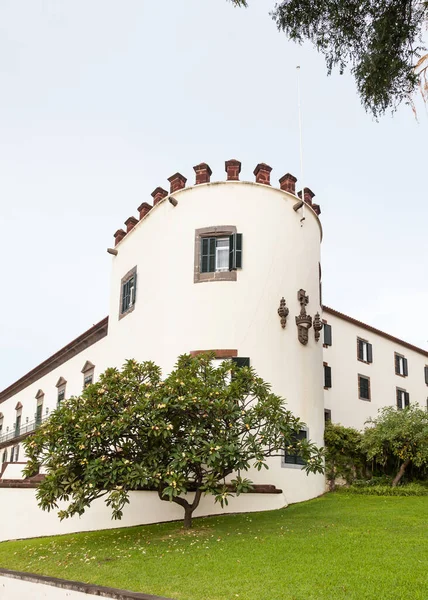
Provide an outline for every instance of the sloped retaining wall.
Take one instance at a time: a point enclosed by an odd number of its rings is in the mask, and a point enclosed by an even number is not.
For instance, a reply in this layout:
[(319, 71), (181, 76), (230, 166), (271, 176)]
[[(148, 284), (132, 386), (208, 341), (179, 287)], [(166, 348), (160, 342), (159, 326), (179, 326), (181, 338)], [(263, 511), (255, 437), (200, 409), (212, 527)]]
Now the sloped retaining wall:
[(22, 600), (24, 597), (32, 600), (88, 600), (101, 597), (113, 600), (172, 600), (166, 598), (123, 590), (48, 577), (32, 574), (0, 569), (0, 599), (5, 600)]
[[(35, 484), (20, 484), (16, 482), (0, 484), (0, 505), (2, 514), (8, 516), (3, 521), (0, 528), (0, 541), (66, 534), (78, 532), (117, 528), (168, 521), (183, 520), (184, 510), (175, 503), (161, 501), (156, 492), (138, 491), (130, 492), (130, 504), (125, 506), (123, 518), (119, 521), (111, 519), (111, 512), (102, 499), (96, 500), (81, 518), (77, 516), (60, 521), (55, 510), (50, 512), (43, 511), (37, 506)], [(229, 505), (223, 509), (211, 496), (204, 497), (193, 515), (197, 517), (218, 514), (264, 511), (278, 509), (287, 505), (284, 494), (279, 490), (270, 494), (268, 485), (263, 493), (250, 493), (229, 499)], [(67, 505), (59, 503), (59, 509), (63, 508)], [(263, 490), (261, 485), (259, 491)]]

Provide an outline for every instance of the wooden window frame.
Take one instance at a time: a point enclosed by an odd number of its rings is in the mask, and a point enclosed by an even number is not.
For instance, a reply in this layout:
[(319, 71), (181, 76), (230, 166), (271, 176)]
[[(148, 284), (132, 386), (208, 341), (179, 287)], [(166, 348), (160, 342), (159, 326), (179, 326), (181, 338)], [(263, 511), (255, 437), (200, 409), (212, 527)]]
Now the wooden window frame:
[[(332, 388), (332, 370), (330, 366), (329, 366), (327, 362), (323, 362), (323, 370), (324, 390), (328, 390)], [(325, 375), (326, 371), (325, 369), (326, 367), (330, 369), (330, 386), (326, 386), (326, 379)]]
[[(359, 362), (363, 362), (365, 364), (369, 365), (373, 363), (373, 355), (372, 344), (367, 340), (358, 336), (357, 337), (357, 359)], [(366, 353), (367, 355), (367, 360), (364, 360), (364, 358), (360, 358), (359, 353), (359, 344), (361, 343), (365, 345), (366, 345), (367, 349)], [(371, 347), (371, 355), (372, 361), (368, 360), (369, 356), (369, 347)]]
[[(403, 388), (401, 388), (397, 386), (396, 389), (396, 406), (397, 410), (402, 410), (407, 407), (410, 406), (410, 400), (409, 393)], [(403, 397), (401, 398), (402, 406), (400, 407), (398, 403), (398, 395), (399, 393), (403, 394)], [(407, 396), (407, 406), (406, 403), (406, 394)]]
[[(397, 352), (394, 352), (394, 366), (395, 374), (403, 378), (408, 377), (408, 363), (407, 358), (403, 355)], [(400, 373), (397, 369), (397, 358), (403, 360), (403, 373)]]
[[(135, 266), (130, 270), (122, 277), (121, 281), (119, 311), (119, 320), (120, 320), (129, 314), (134, 311), (136, 303), (137, 277), (137, 266)], [(129, 306), (124, 310), (123, 309), (124, 291), (125, 285), (134, 278), (133, 298), (133, 302), (130, 302)]]
[[(370, 377), (366, 375), (362, 374), (359, 373), (357, 377), (358, 377), (357, 382), (358, 380), (358, 395), (359, 399), (364, 401), (371, 402), (372, 397), (371, 394), (371, 384)], [(362, 397), (361, 395), (361, 391), (360, 378), (366, 379), (368, 382), (368, 398)]]

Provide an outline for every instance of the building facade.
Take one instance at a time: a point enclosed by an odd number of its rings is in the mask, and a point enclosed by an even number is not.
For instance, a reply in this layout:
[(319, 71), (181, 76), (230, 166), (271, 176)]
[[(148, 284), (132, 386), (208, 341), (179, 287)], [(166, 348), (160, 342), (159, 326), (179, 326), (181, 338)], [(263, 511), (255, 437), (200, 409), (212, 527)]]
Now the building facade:
[[(232, 358), (252, 366), (263, 379), (271, 383), (274, 392), (286, 398), (289, 408), (307, 424), (302, 434), (322, 446), (325, 418), (359, 428), (383, 406), (396, 404), (400, 408), (415, 402), (425, 406), (428, 393), (428, 353), (321, 305), (320, 254), (322, 235), (319, 206), (313, 203), (313, 193), (308, 188), (296, 195), (296, 178), (287, 173), (280, 179), (278, 188), (271, 185), (271, 168), (263, 163), (255, 167), (255, 182), (240, 181), (240, 162), (234, 160), (226, 161), (226, 181), (211, 182), (211, 170), (205, 163), (195, 166), (196, 184), (186, 187), (186, 179), (178, 173), (169, 178), (170, 190), (155, 188), (152, 205), (144, 201), (138, 209), (140, 218), (129, 217), (115, 235), (115, 247), (108, 250), (112, 255), (109, 316), (0, 393), (0, 476), (3, 480), (20, 479), (25, 460), (22, 443), (65, 398), (78, 393), (108, 367), (122, 365), (127, 358), (155, 361), (167, 375), (179, 354), (213, 350), (217, 359)], [(289, 503), (316, 497), (324, 491), (324, 477), (304, 474), (296, 457), (270, 458), (269, 471), (249, 475), (257, 483), (270, 483), (283, 490)]]

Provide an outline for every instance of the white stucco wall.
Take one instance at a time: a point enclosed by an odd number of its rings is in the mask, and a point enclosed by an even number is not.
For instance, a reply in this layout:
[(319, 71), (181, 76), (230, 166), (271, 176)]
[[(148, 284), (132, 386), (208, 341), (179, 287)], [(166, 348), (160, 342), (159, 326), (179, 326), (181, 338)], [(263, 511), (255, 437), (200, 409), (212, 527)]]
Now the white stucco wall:
[[(411, 404), (418, 404), (425, 409), (427, 405), (428, 389), (424, 376), (424, 368), (428, 363), (428, 356), (417, 352), (373, 332), (326, 312), (323, 317), (332, 327), (332, 345), (324, 349), (324, 360), (332, 369), (332, 388), (325, 391), (325, 408), (331, 410), (332, 421), (361, 429), (368, 418), (377, 416), (379, 409), (385, 406), (396, 406), (396, 387), (409, 391)], [(366, 340), (373, 345), (373, 362), (369, 365), (357, 359), (357, 337)], [(358, 388), (358, 374), (370, 377), (371, 401), (359, 399)], [(395, 374), (394, 352), (404, 355), (408, 361), (408, 377), (403, 377)]]
[[(0, 506), (2, 515), (8, 515), (7, 519), (2, 519), (0, 530), (0, 541), (43, 536), (60, 535), (76, 532), (118, 528), (166, 521), (183, 520), (184, 510), (176, 504), (159, 500), (157, 492), (130, 492), (130, 504), (125, 506), (123, 518), (119, 521), (111, 519), (111, 512), (102, 499), (97, 500), (81, 517), (76, 516), (62, 521), (57, 517), (57, 511), (45, 512), (37, 506), (36, 489), (0, 488)], [(229, 505), (222, 508), (211, 496), (203, 497), (199, 506), (194, 513), (194, 517), (222, 514), (271, 510), (282, 508), (288, 504), (284, 494), (254, 494), (248, 493), (229, 499)], [(65, 504), (59, 503), (59, 509), (64, 508)]]
[[(121, 366), (126, 359), (153, 360), (161, 366), (165, 375), (171, 370), (178, 355), (193, 350), (236, 349), (239, 356), (248, 357), (259, 375), (272, 384), (273, 391), (287, 399), (289, 408), (306, 422), (310, 438), (321, 446), (323, 442), (324, 406), (322, 380), (322, 342), (315, 343), (313, 328), (309, 333), (309, 343), (304, 347), (298, 340), (295, 318), (301, 311), (296, 292), (302, 287), (310, 297), (307, 312), (312, 316), (321, 311), (319, 292), (319, 272), (321, 227), (315, 213), (307, 206), (305, 221), (301, 227), (301, 213), (293, 211), (295, 196), (269, 186), (243, 182), (220, 182), (187, 188), (173, 193), (179, 204), (175, 208), (166, 199), (158, 204), (125, 238), (117, 247), (118, 253), (112, 260), (111, 292), (108, 336), (88, 348), (0, 405), (0, 409), (4, 414), (4, 430), (15, 422), (15, 406), (19, 400), (23, 405), (22, 424), (34, 418), (37, 390), (42, 389), (45, 394), (43, 411), (55, 409), (57, 397), (56, 384), (60, 376), (67, 380), (66, 396), (80, 393), (83, 381), (81, 370), (87, 359), (95, 365), (95, 379), (107, 366)], [(221, 281), (194, 283), (195, 230), (200, 228), (233, 224), (243, 236), (243, 267), (237, 273), (237, 281)], [(296, 502), (317, 496), (325, 490), (323, 476), (307, 476), (301, 469), (283, 465), (280, 458), (270, 460), (270, 471), (253, 472), (249, 476), (257, 483), (272, 483), (283, 490), (288, 502)], [(137, 266), (137, 299), (134, 311), (119, 320), (119, 306), (122, 276)], [(277, 310), (283, 296), (290, 311), (286, 328), (282, 330)], [(22, 447), (19, 460), (25, 460)]]
[[(108, 336), (113, 340), (113, 363), (120, 364), (130, 356), (140, 360), (153, 359), (168, 373), (180, 353), (204, 349), (237, 349), (239, 356), (247, 356), (260, 376), (272, 384), (273, 391), (285, 397), (291, 410), (307, 422), (311, 439), (323, 445), (322, 343), (315, 342), (312, 329), (308, 345), (304, 346), (298, 341), (295, 317), (301, 311), (296, 294), (301, 287), (309, 294), (308, 313), (312, 315), (321, 310), (319, 294), (320, 226), (316, 215), (307, 207), (304, 227), (300, 223), (301, 215), (292, 210), (297, 198), (277, 189), (258, 184), (239, 182), (222, 182), (189, 188), (173, 193), (179, 204), (174, 208), (166, 199), (155, 207), (125, 238), (117, 247), (118, 255), (112, 259), (112, 281)], [(193, 282), (195, 230), (200, 228), (233, 224), (243, 236), (243, 268), (237, 272), (237, 282), (222, 281), (198, 283)], [(291, 503), (315, 496), (323, 491), (322, 477), (307, 477), (302, 471), (281, 466), (281, 459), (272, 460), (268, 480), (283, 489)], [(118, 320), (121, 277), (137, 265), (137, 301), (134, 312)], [(277, 310), (283, 295), (290, 310), (286, 329), (281, 328)], [(266, 474), (251, 473), (257, 483)]]

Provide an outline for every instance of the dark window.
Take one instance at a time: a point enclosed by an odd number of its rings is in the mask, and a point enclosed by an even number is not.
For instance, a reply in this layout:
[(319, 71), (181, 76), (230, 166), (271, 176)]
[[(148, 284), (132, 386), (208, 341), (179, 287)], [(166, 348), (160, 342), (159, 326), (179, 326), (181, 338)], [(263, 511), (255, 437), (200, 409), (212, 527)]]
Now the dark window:
[(327, 409), (324, 410), (324, 415), (325, 423), (330, 422), (331, 422), (331, 410)]
[(2, 456), (2, 460), (3, 464), (5, 462), (7, 462), (7, 450), (5, 449)]
[(324, 387), (327, 388), (331, 388), (332, 386), (332, 374), (331, 367), (324, 365)]
[(86, 375), (84, 377), (84, 389), (93, 383), (93, 373), (90, 373)]
[(332, 344), (332, 328), (330, 324), (324, 323), (323, 332), (324, 330), (324, 345), (329, 346), (333, 345)]
[[(286, 449), (284, 459), (286, 464), (305, 465), (306, 463), (304, 459), (300, 456), (296, 454), (287, 453)], [(291, 442), (292, 444), (298, 441), (307, 439), (307, 431), (302, 429), (299, 433), (295, 433), (292, 437)]]
[(121, 315), (127, 312), (134, 306), (136, 298), (136, 272), (134, 272), (126, 281), (122, 282), (122, 292)]
[(64, 400), (65, 398), (65, 387), (63, 387), (58, 389), (57, 402), (57, 406), (59, 407)]
[(17, 415), (15, 426), (15, 435), (18, 436), (20, 432), (21, 424), (21, 415), (19, 415), (18, 417)]
[(251, 366), (250, 365), (250, 359), (247, 357), (232, 357), (231, 361), (232, 360), (235, 363), (238, 368), (247, 367)]
[(398, 388), (396, 390), (396, 397), (397, 409), (401, 410), (402, 409), (408, 407), (410, 404), (409, 397), (409, 393), (402, 389)]
[(372, 345), (366, 341), (358, 338), (357, 340), (358, 360), (368, 363), (373, 363), (373, 358)]
[(359, 398), (365, 400), (369, 400), (371, 399), (370, 388), (370, 379), (371, 378), (360, 375), (358, 375)]
[(428, 366), (425, 366), (424, 369), (425, 378), (425, 382), (428, 386)]
[(15, 448), (14, 445), (11, 449), (10, 462), (12, 463), (14, 462), (14, 458)]
[(403, 356), (396, 353), (395, 354), (395, 372), (397, 375), (406, 376), (408, 375), (408, 366), (407, 359)]
[(36, 426), (41, 424), (42, 420), (43, 404), (41, 404), (37, 406), (36, 413)]

